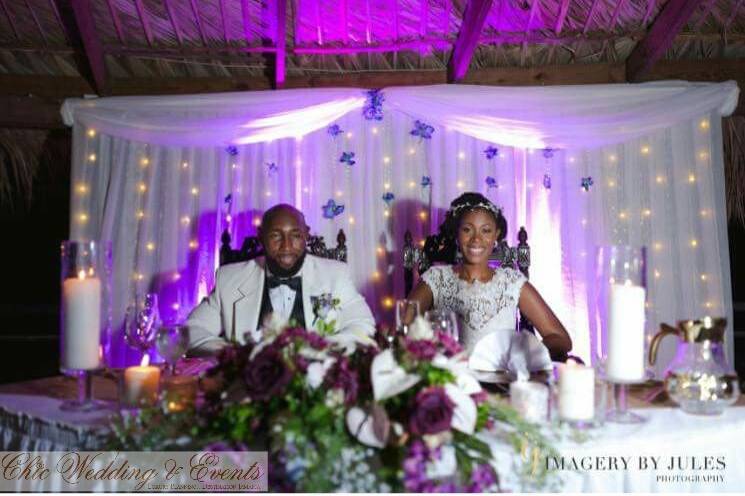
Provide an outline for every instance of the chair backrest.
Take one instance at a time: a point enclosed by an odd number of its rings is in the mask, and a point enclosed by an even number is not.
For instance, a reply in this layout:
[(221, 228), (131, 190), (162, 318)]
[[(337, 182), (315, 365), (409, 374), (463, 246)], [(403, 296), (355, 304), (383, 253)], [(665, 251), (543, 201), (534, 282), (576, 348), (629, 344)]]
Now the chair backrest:
[[(240, 249), (236, 250), (232, 249), (230, 232), (226, 229), (222, 234), (221, 238), (220, 259), (220, 265), (239, 262), (248, 261), (263, 255), (264, 251), (261, 242), (257, 236), (247, 236), (244, 240)], [(307, 252), (317, 256), (347, 263), (347, 254), (346, 237), (344, 232), (341, 228), (337, 235), (337, 245), (333, 248), (328, 248), (323, 237), (314, 235), (309, 236), (306, 246)]]

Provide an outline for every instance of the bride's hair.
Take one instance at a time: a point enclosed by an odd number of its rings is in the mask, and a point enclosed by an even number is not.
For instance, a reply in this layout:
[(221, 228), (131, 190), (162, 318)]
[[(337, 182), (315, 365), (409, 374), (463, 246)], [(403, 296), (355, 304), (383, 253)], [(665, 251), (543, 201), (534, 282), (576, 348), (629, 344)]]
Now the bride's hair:
[(440, 228), (440, 232), (451, 238), (456, 238), (458, 229), (462, 218), (467, 212), (478, 210), (482, 210), (490, 214), (494, 219), (499, 232), (498, 240), (500, 241), (506, 237), (508, 228), (506, 219), (502, 214), (501, 209), (482, 194), (475, 192), (465, 192), (451, 202), (450, 208), (446, 213), (445, 219)]

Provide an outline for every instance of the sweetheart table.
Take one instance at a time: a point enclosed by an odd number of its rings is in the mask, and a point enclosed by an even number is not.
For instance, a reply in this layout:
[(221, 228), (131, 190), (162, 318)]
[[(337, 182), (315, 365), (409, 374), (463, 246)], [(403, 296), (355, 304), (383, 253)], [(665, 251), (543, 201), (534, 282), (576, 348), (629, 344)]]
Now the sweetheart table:
[[(745, 484), (745, 400), (718, 417), (691, 416), (665, 402), (651, 404), (644, 400), (649, 391), (638, 389), (631, 392), (631, 405), (639, 413), (648, 417), (648, 422), (638, 425), (606, 424), (602, 427), (577, 433), (569, 430), (559, 430), (555, 444), (556, 456), (534, 455), (537, 463), (545, 464), (561, 483), (556, 489), (569, 492), (719, 492), (740, 491)], [(0, 451), (34, 451), (101, 450), (106, 437), (110, 411), (83, 413), (62, 412), (59, 407), (63, 401), (75, 396), (76, 386), (74, 380), (62, 376), (0, 386)], [(486, 434), (482, 437), (493, 449), (503, 489), (530, 490), (510, 468), (515, 460), (513, 451), (506, 451), (495, 435)], [(94, 377), (94, 396), (103, 400), (115, 400), (117, 392), (116, 381), (111, 375)], [(200, 365), (181, 364), (182, 371), (195, 372)]]

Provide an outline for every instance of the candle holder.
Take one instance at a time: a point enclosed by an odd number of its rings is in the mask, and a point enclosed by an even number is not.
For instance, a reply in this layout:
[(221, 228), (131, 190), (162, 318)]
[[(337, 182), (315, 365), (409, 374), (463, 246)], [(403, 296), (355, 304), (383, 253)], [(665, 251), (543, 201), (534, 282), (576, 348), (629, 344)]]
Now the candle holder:
[(555, 411), (556, 417), (560, 423), (568, 425), (574, 429), (583, 430), (602, 426), (606, 419), (608, 397), (607, 392), (607, 384), (605, 380), (602, 365), (591, 367), (569, 362), (565, 364), (558, 364), (556, 370), (558, 378), (554, 390)]
[(161, 386), (161, 404), (164, 411), (176, 413), (193, 409), (196, 404), (198, 385), (198, 377), (189, 375), (171, 375), (163, 378)]
[(108, 279), (110, 264), (110, 243), (105, 246), (93, 241), (64, 241), (61, 246), (61, 259), (60, 368), (63, 374), (77, 378), (77, 398), (64, 402), (61, 406), (62, 410), (75, 411), (90, 411), (110, 407), (108, 403), (94, 400), (92, 396), (92, 372), (102, 368), (102, 355), (101, 338), (110, 324), (108, 298)]
[(629, 411), (627, 399), (629, 385), (643, 382), (646, 377), (645, 355), (646, 291), (646, 247), (604, 246), (599, 248), (596, 267), (598, 306), (597, 320), (601, 325), (601, 336), (596, 342), (601, 346), (597, 349), (607, 382), (613, 385), (614, 406), (606, 415), (606, 421), (628, 424), (647, 421), (642, 416)]

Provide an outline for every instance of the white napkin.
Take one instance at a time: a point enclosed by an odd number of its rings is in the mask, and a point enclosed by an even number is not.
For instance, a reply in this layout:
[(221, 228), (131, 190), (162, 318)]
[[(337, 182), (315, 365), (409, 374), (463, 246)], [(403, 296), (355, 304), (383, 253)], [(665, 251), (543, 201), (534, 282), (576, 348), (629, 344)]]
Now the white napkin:
[(477, 342), (469, 359), (469, 367), (475, 371), (480, 380), (486, 380), (497, 371), (507, 371), (514, 376), (521, 376), (533, 371), (551, 370), (552, 364), (548, 349), (532, 334), (528, 332), (522, 332), (518, 333), (511, 329), (501, 329), (492, 332), (483, 337)]

